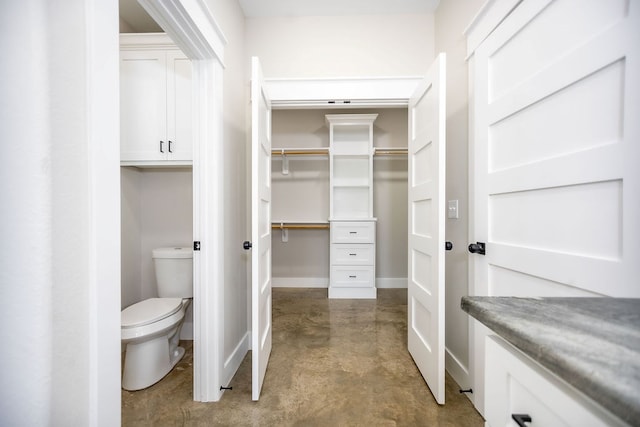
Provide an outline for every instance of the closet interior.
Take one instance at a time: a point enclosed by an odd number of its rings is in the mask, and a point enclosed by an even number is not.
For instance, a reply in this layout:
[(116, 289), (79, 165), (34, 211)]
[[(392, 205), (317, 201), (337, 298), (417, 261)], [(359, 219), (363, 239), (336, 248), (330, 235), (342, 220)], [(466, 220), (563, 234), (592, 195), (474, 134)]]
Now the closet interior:
[[(343, 274), (344, 280), (354, 282), (348, 291), (338, 290), (333, 297), (342, 298), (375, 298), (375, 289), (382, 287), (406, 287), (407, 267), (407, 144), (408, 120), (406, 108), (377, 108), (373, 109), (273, 109), (272, 114), (272, 213), (272, 282), (274, 287), (321, 287), (329, 289), (329, 297), (339, 274)], [(348, 228), (349, 224), (373, 228), (373, 240), (366, 237), (352, 245), (335, 246), (341, 228), (348, 235), (357, 232)], [(366, 142), (367, 120), (371, 121), (371, 147), (365, 146)], [(369, 286), (359, 275), (376, 272)], [(344, 256), (353, 260), (340, 263), (338, 249), (343, 249)], [(365, 250), (365, 254), (345, 248)], [(340, 124), (347, 124), (339, 131), (335, 131)]]

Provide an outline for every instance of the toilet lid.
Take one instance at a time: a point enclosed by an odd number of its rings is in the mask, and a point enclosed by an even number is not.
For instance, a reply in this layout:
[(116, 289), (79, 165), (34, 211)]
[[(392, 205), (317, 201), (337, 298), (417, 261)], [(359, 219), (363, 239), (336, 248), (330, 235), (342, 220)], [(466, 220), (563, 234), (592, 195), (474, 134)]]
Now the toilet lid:
[(124, 309), (121, 313), (121, 326), (124, 328), (132, 328), (147, 325), (172, 315), (180, 309), (182, 302), (182, 298), (151, 298), (132, 305)]

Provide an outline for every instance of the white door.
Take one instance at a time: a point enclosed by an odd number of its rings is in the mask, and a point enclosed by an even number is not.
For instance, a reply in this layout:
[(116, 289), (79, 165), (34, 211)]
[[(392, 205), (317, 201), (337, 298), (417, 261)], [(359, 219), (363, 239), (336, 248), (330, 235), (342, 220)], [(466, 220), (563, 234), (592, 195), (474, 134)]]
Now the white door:
[[(471, 152), (473, 205), (472, 242), (486, 243), (486, 255), (470, 254), (471, 294), (499, 296), (590, 296), (639, 297), (638, 279), (640, 252), (640, 176), (638, 172), (640, 126), (639, 9), (637, 2), (568, 0), (551, 2), (535, 0), (522, 2), (475, 51), (474, 104), (474, 148)], [(475, 361), (474, 392), (479, 409), (483, 406), (484, 329), (477, 326), (472, 347)]]
[(251, 108), (252, 112), (252, 252), (252, 400), (258, 400), (266, 371), (272, 344), (272, 310), (271, 275), (271, 115), (270, 100), (265, 92), (262, 71), (258, 58), (252, 57)]
[(444, 405), (445, 395), (444, 291), (445, 209), (445, 103), (446, 89), (445, 80), (446, 58), (444, 54), (440, 54), (409, 102), (408, 183), (408, 230), (409, 234), (408, 253), (408, 349), (438, 403)]

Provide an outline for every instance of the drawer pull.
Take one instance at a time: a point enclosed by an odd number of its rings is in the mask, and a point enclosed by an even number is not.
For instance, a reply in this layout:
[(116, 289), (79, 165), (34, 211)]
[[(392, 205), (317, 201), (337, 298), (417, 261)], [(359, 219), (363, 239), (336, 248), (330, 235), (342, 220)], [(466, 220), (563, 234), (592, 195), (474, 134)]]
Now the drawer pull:
[(527, 414), (512, 414), (512, 419), (521, 427), (528, 427), (525, 423), (529, 422), (533, 422), (532, 421), (531, 417)]
[(349, 234), (357, 234), (357, 231), (350, 231)]
[(358, 254), (354, 253), (349, 253), (349, 256), (355, 256)]
[(350, 275), (349, 278), (355, 278), (358, 276), (354, 275)]

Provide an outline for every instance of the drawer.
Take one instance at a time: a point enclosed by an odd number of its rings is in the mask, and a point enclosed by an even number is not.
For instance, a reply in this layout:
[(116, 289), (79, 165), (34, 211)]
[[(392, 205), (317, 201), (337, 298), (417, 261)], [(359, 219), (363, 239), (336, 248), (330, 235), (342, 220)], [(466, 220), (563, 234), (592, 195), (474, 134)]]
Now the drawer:
[(374, 245), (372, 244), (333, 244), (331, 247), (330, 261), (331, 265), (351, 265), (356, 266), (369, 265), (373, 265), (375, 260)]
[(530, 426), (587, 426), (592, 427), (622, 425), (618, 420), (566, 383), (548, 371), (502, 339), (496, 336), (489, 336), (486, 341), (485, 400), (485, 416), (488, 426), (494, 427), (513, 426), (517, 425), (512, 419), (512, 414), (528, 414), (532, 421), (525, 425)]
[(375, 221), (331, 221), (331, 243), (374, 243), (375, 239)]
[(354, 267), (352, 266), (331, 266), (331, 281), (330, 286), (337, 287), (363, 288), (368, 287), (374, 287), (374, 270), (373, 266)]

